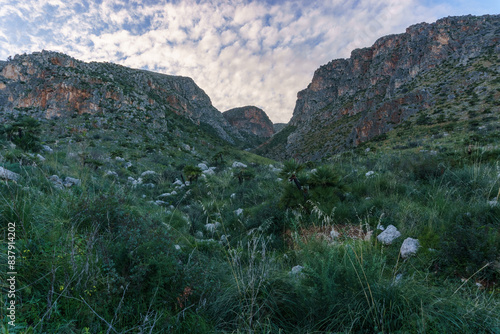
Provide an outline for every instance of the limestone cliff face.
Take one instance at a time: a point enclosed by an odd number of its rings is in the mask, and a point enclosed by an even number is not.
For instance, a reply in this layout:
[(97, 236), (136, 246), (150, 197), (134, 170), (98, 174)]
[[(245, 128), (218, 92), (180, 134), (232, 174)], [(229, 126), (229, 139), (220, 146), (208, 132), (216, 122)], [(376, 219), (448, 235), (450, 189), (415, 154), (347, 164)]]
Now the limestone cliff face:
[[(302, 160), (315, 159), (356, 146), (390, 130), (418, 112), (432, 107), (442, 102), (442, 95), (457, 95), (465, 93), (472, 84), (475, 88), (483, 80), (493, 80), (498, 77), (500, 70), (497, 62), (500, 51), (500, 15), (476, 17), (472, 16), (444, 18), (432, 24), (422, 23), (407, 28), (405, 33), (382, 37), (370, 47), (353, 51), (350, 58), (334, 60), (316, 70), (312, 81), (306, 89), (298, 93), (296, 105), (289, 126), (296, 127), (283, 144), (283, 154), (277, 158), (295, 157)], [(485, 60), (481, 64), (485, 69), (468, 70), (470, 66), (478, 64), (478, 59)], [(443, 78), (430, 78), (432, 74), (440, 72)], [(447, 93), (442, 90), (443, 85), (447, 87)]]
[(0, 63), (0, 109), (4, 115), (22, 112), (39, 118), (72, 117), (76, 114), (96, 114), (138, 119), (144, 121), (150, 118), (164, 118), (166, 113), (174, 113), (190, 119), (196, 124), (205, 123), (211, 126), (220, 137), (230, 142), (241, 139), (239, 133), (229, 125), (220, 112), (212, 106), (210, 99), (194, 82), (191, 78), (165, 75), (142, 70), (132, 69), (109, 63), (86, 63), (57, 52), (42, 51), (28, 55), (16, 55), (12, 60)]
[(273, 124), (267, 115), (263, 110), (253, 106), (247, 106), (245, 107), (235, 108), (223, 112), (223, 116), (230, 124), (241, 132), (242, 132), (264, 138), (270, 138), (274, 133)]

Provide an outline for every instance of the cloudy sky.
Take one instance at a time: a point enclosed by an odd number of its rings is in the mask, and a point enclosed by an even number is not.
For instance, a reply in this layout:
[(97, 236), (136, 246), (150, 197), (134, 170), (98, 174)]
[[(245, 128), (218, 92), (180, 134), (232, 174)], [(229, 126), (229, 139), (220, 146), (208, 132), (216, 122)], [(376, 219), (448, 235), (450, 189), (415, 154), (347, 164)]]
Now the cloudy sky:
[(370, 46), (378, 38), (384, 35), (403, 32), (408, 25), (421, 22), (432, 22), (439, 18), (452, 15), (465, 15), (500, 14), (500, 0), (261, 0), (257, 1), (239, 0), (52, 0), (0, 0), (0, 59), (4, 60), (9, 56), (43, 50), (61, 51), (83, 61), (108, 61), (135, 68), (141, 68), (173, 75), (189, 76), (209, 95), (215, 107), (221, 111), (245, 105), (255, 105), (265, 110), (273, 122), (288, 122), (292, 114), (298, 91), (307, 88), (315, 69), (333, 59), (349, 57), (351, 51), (356, 48)]

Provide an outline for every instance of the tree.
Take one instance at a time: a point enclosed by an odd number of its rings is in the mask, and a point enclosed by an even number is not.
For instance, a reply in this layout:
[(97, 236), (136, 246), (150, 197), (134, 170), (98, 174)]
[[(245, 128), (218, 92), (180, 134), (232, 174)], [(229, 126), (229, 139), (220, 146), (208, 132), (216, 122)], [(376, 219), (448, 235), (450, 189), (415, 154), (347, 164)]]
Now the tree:
[(250, 180), (254, 178), (255, 177), (255, 173), (250, 169), (245, 168), (241, 168), (235, 173), (235, 177), (237, 177), (240, 185), (245, 180)]
[(41, 132), (40, 127), (40, 123), (35, 119), (26, 115), (25, 117), (10, 124), (4, 124), (0, 129), (0, 134), (5, 136), (7, 140), (12, 142), (18, 146), (25, 151), (37, 152), (41, 149), (41, 145), (39, 136)]
[(191, 165), (186, 165), (183, 170), (183, 172), (187, 178), (189, 182), (191, 182), (195, 181), (201, 176), (202, 172), (201, 168)]

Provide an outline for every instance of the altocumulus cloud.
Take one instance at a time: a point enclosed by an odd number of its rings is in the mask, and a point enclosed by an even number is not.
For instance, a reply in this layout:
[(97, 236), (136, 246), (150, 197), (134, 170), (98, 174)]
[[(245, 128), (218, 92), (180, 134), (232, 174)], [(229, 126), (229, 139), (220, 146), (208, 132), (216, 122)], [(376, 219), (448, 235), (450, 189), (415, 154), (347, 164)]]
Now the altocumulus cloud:
[(244, 105), (255, 105), (265, 110), (274, 122), (287, 122), (291, 116), (298, 91), (305, 88), (311, 80), (314, 70), (332, 59), (349, 56), (353, 49), (371, 45), (377, 38), (387, 34), (403, 32), (408, 25), (424, 21), (431, 22), (439, 17), (483, 10), (485, 14), (489, 9), (485, 2), (476, 0), (483, 5), (482, 9), (469, 2), (455, 2), (419, 0), (351, 0), (285, 1), (208, 0), (166, 1), (103, 0), (99, 1), (65, 0), (0, 0), (0, 59), (19, 53), (39, 51), (43, 49), (63, 52), (86, 61), (107, 61), (173, 75), (190, 76), (210, 96), (215, 107), (222, 111)]

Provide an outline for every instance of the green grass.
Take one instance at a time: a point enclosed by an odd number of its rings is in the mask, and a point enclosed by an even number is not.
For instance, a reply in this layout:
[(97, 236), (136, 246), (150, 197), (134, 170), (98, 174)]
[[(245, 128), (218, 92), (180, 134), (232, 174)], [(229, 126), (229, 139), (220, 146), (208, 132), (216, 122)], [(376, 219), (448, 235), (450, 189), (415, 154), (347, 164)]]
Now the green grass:
[[(204, 138), (190, 138), (178, 127), (179, 135), (155, 137), (104, 129), (90, 129), (81, 141), (75, 141), (76, 132), (55, 140), (52, 125), (47, 123), (40, 137), (54, 149), (54, 153), (42, 153), (47, 161), (34, 161), (21, 151), (3, 146), (1, 165), (23, 176), (18, 183), (0, 183), (0, 215), (2, 236), (9, 222), (16, 224), (17, 333), (103, 333), (107, 332), (196, 333), (326, 333), (331, 332), (352, 333), (494, 333), (500, 331), (499, 292), (500, 207), (487, 204), (498, 197), (500, 186), (498, 155), (488, 139), (473, 142), (473, 153), (466, 153), (471, 138), (460, 132), (431, 141), (433, 125), (421, 125), (419, 138), (389, 132), (387, 137), (369, 144), (373, 149), (366, 153), (365, 147), (334, 156), (320, 163), (278, 162), (216, 143), (203, 142)], [(185, 166), (203, 162), (215, 167), (215, 175), (201, 176), (188, 186), (176, 188), (173, 182), (180, 178)], [(403, 235), (390, 246), (381, 245), (376, 238), (378, 225), (395, 225)], [(406, 237), (418, 238), (421, 246), (416, 256), (403, 260), (398, 250)], [(81, 179), (81, 185), (58, 191), (48, 179), (52, 175)], [(248, 177), (238, 181), (239, 170), (231, 167), (234, 160), (247, 164)], [(154, 188), (129, 183), (150, 169), (157, 173), (143, 177), (143, 183), (154, 183)], [(306, 194), (288, 181), (290, 172), (296, 174)], [(352, 231), (373, 234), (368, 241), (352, 238)], [(392, 148), (397, 143), (418, 142), (403, 149)], [(341, 236), (333, 243), (329, 233), (334, 228)], [(295, 265), (303, 266), (301, 274), (290, 274)], [(13, 332), (2, 317), (4, 332)], [(82, 156), (93, 160), (94, 164), (83, 164)], [(2, 293), (2, 306), (8, 302), (6, 294)], [(493, 128), (488, 134), (493, 138), (497, 132)], [(213, 156), (222, 151), (223, 160)], [(115, 171), (117, 176), (106, 175), (107, 171)], [(279, 172), (268, 165), (284, 168)], [(167, 204), (150, 203), (160, 199)], [(123, 147), (122, 142), (135, 143)]]

